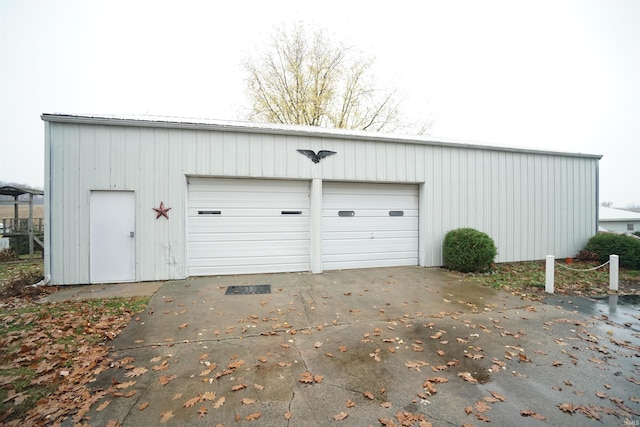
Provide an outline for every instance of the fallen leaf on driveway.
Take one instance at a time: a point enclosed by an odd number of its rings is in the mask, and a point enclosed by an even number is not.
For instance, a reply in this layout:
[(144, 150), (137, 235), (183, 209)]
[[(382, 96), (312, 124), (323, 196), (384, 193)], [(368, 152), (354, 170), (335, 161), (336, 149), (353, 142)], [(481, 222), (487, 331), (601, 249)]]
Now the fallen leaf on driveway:
[(241, 401), (242, 404), (247, 405), (253, 404), (257, 401), (254, 399), (244, 397)]
[(198, 411), (199, 418), (203, 418), (208, 412), (206, 407), (202, 406)]
[(213, 407), (216, 409), (220, 408), (224, 404), (226, 400), (224, 396), (222, 396), (214, 403)]
[(506, 402), (504, 401), (506, 400), (504, 396), (496, 392), (492, 391), (490, 392), (493, 397), (502, 402)]
[(106, 408), (111, 402), (110, 400), (107, 400), (97, 407), (96, 412), (100, 412)]
[(138, 406), (138, 410), (141, 411), (142, 411), (148, 407), (149, 406), (149, 402), (144, 402), (142, 403)]
[(348, 413), (347, 413), (343, 411), (333, 417), (334, 419), (334, 420), (338, 421), (343, 420), (348, 417)]
[(521, 416), (528, 416), (538, 420), (545, 421), (546, 419), (547, 418), (533, 411), (529, 410), (520, 410)]
[(245, 416), (245, 420), (249, 421), (258, 420), (261, 416), (262, 415), (261, 412), (257, 412), (259, 413), (254, 413), (247, 416)]
[(519, 361), (522, 362), (531, 362), (530, 358), (529, 360), (525, 353), (520, 352), (518, 355), (519, 357)]
[(202, 393), (201, 400), (206, 401), (211, 401), (215, 400), (216, 396), (216, 393), (211, 391)]
[(569, 403), (563, 403), (558, 405), (557, 405), (561, 411), (566, 412), (572, 413), (575, 412), (575, 408), (573, 404)]
[(172, 411), (170, 410), (161, 413), (161, 417), (160, 422), (163, 423), (167, 422), (169, 419), (173, 418), (174, 415)]
[(137, 367), (128, 372), (123, 376), (128, 377), (135, 377), (143, 375), (146, 371), (147, 373), (147, 369), (143, 367)]
[(200, 396), (196, 396), (198, 397), (195, 397), (186, 401), (182, 406), (186, 408), (191, 407), (192, 407), (197, 403), (200, 401)]
[(247, 388), (247, 385), (245, 384), (240, 384), (233, 386), (231, 390), (234, 391), (238, 391)]
[(475, 410), (480, 413), (483, 413), (491, 409), (489, 405), (484, 401), (477, 401), (475, 404)]
[(175, 375), (165, 376), (160, 376), (159, 379), (160, 384), (164, 386), (165, 385), (169, 383), (171, 381), (177, 378), (177, 375), (173, 374)]
[(299, 381), (299, 382), (307, 384), (313, 383), (314, 382), (312, 373), (308, 371), (306, 371), (300, 376)]
[(137, 382), (135, 381), (130, 381), (122, 383), (116, 385), (115, 387), (118, 389), (124, 389), (128, 388), (132, 386)]
[(458, 376), (471, 383), (477, 383), (477, 380), (468, 372), (462, 372), (457, 374), (459, 375)]

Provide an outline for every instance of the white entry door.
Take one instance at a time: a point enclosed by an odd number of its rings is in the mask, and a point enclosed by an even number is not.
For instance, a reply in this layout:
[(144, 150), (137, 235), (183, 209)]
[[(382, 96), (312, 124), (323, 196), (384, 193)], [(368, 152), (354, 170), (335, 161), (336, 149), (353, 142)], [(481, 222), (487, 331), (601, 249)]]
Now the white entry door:
[(133, 191), (92, 191), (90, 199), (90, 278), (92, 283), (104, 283), (135, 281), (135, 196)]

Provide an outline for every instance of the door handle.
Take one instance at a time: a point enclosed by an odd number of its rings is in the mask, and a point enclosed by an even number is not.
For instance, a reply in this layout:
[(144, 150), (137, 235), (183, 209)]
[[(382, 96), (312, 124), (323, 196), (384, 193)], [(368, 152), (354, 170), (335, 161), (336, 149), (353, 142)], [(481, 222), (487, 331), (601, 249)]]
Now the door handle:
[(133, 238), (135, 234), (134, 231), (132, 231), (129, 233), (129, 237)]

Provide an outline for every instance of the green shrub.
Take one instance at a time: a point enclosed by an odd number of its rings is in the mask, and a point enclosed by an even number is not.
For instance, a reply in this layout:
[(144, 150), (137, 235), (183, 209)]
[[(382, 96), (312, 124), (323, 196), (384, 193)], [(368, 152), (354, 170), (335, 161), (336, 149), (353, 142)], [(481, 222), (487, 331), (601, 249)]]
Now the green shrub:
[(640, 270), (640, 239), (629, 236), (607, 233), (599, 233), (591, 238), (585, 247), (585, 250), (598, 254), (599, 262), (606, 262), (611, 254), (617, 254), (620, 258), (620, 266), (636, 270)]
[(443, 252), (445, 267), (455, 271), (466, 272), (478, 272), (487, 271), (491, 266), (497, 253), (497, 250), (493, 240), (487, 234), (471, 228), (459, 228), (461, 229), (452, 230), (447, 233), (444, 240)]

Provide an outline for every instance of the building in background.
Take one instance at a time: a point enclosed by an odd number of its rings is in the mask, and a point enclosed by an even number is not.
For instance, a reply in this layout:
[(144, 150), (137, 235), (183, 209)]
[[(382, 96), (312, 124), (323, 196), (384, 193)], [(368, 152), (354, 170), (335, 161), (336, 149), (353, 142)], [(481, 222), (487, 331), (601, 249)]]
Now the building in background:
[(640, 213), (619, 209), (600, 206), (599, 209), (599, 229), (602, 231), (607, 231), (621, 233), (629, 233), (640, 232)]
[(598, 163), (601, 156), (476, 145), (449, 140), (296, 126), (142, 117), (103, 117), (45, 114), (45, 222), (46, 226), (45, 275), (54, 285), (180, 279), (188, 276), (301, 271), (320, 273), (325, 270), (399, 265), (442, 266), (442, 242), (447, 231), (461, 227), (471, 227), (489, 234), (498, 246), (498, 262), (544, 259), (549, 253), (561, 258), (575, 255), (597, 231), (598, 205)]

